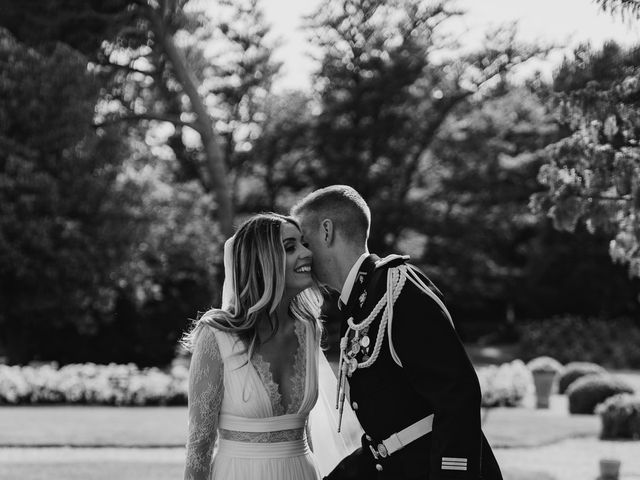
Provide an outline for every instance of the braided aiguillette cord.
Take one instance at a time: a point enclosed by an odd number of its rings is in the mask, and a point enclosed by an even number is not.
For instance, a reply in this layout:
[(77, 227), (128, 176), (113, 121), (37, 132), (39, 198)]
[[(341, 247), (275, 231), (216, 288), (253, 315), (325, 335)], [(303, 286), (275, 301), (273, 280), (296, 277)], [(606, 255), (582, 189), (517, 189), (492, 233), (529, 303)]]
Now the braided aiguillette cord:
[(365, 362), (357, 363), (356, 368), (366, 368), (372, 365), (377, 359), (381, 350), (388, 318), (393, 316), (393, 307), (403, 288), (406, 281), (406, 273), (402, 267), (390, 268), (387, 273), (387, 294), (383, 296), (368, 317), (357, 325), (352, 316), (347, 320), (348, 328), (340, 342), (339, 376), (336, 408), (339, 408), (338, 432), (340, 432), (344, 408), (347, 370), (350, 368), (347, 362), (347, 350), (350, 331), (353, 330), (357, 333), (370, 325), (375, 319), (383, 307), (384, 309), (378, 330), (372, 354)]

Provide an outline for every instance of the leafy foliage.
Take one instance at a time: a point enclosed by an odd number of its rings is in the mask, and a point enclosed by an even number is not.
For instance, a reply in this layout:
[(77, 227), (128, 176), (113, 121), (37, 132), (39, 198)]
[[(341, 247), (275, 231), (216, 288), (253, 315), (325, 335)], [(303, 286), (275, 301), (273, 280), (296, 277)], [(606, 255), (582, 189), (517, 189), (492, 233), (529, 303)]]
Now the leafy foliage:
[(51, 333), (65, 325), (72, 325), (75, 331), (95, 331), (116, 300), (110, 277), (127, 256), (132, 242), (144, 227), (144, 219), (127, 208), (136, 202), (139, 191), (119, 182), (119, 168), (127, 149), (115, 130), (96, 133), (90, 126), (99, 86), (87, 72), (84, 60), (74, 51), (60, 44), (48, 55), (43, 55), (18, 43), (5, 31), (0, 31), (0, 97), (11, 99), (0, 106), (0, 281), (3, 293), (0, 321), (10, 358), (14, 361), (29, 359), (46, 343), (57, 349), (51, 342)]
[(640, 364), (640, 353), (637, 346), (640, 341), (640, 327), (637, 322), (632, 319), (590, 318), (583, 318), (576, 316), (564, 316), (538, 321), (523, 322), (520, 328), (520, 342), (523, 358), (530, 358), (540, 355), (547, 355), (552, 356), (563, 363), (579, 361), (587, 361), (613, 368), (638, 368)]
[(599, 51), (594, 52), (588, 46), (577, 49), (573, 60), (567, 59), (556, 75), (554, 103), (557, 120), (568, 134), (565, 138), (548, 146), (544, 151), (545, 163), (540, 169), (538, 179), (547, 189), (532, 196), (531, 204), (534, 211), (544, 213), (551, 217), (556, 228), (573, 232), (580, 221), (592, 232), (599, 228), (611, 236), (609, 251), (613, 260), (628, 265), (629, 275), (636, 277), (640, 276), (640, 148), (637, 143), (640, 127), (638, 112), (640, 107), (640, 49), (633, 48), (626, 50), (613, 43), (608, 43)]
[(86, 69), (86, 59), (62, 43), (46, 55), (19, 43), (3, 30), (0, 45), (0, 83), (3, 98), (12, 99), (1, 106), (0, 143), (0, 283), (3, 293), (0, 315), (4, 352), (12, 364), (35, 359), (63, 361), (136, 361), (141, 364), (165, 364), (174, 356), (176, 341), (197, 308), (212, 304), (220, 233), (212, 219), (215, 202), (191, 181), (174, 187), (167, 164), (154, 158), (147, 145), (115, 127), (94, 130), (92, 122), (100, 85), (94, 74)]
[(596, 0), (603, 10), (615, 15), (619, 14), (622, 18), (626, 18), (627, 15), (636, 19), (640, 17), (640, 3), (636, 0)]
[(325, 1), (313, 18), (314, 41), (321, 53), (321, 65), (315, 79), (321, 110), (316, 120), (313, 146), (320, 163), (308, 165), (309, 176), (317, 187), (337, 183), (349, 184), (358, 190), (370, 204), (375, 222), (370, 241), (373, 250), (384, 253), (393, 249), (405, 231), (422, 230), (424, 218), (423, 212), (431, 179), (425, 172), (429, 149), (444, 122), (462, 101), (474, 95), (482, 95), (514, 66), (539, 53), (540, 49), (519, 45), (513, 31), (501, 30), (494, 33), (478, 51), (452, 59), (443, 53), (452, 47), (440, 33), (447, 20), (460, 14), (449, 2), (349, 0), (345, 2)]

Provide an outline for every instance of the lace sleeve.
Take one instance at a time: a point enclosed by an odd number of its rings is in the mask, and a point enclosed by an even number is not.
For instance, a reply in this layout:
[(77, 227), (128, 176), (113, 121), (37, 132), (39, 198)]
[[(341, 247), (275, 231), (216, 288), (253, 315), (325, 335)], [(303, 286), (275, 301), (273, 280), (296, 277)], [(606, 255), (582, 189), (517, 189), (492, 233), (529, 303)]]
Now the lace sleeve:
[(212, 454), (217, 432), (219, 414), (224, 392), (223, 375), (223, 363), (213, 329), (205, 325), (199, 333), (195, 343), (189, 373), (188, 408), (188, 437), (186, 463), (184, 480), (202, 480), (210, 478)]

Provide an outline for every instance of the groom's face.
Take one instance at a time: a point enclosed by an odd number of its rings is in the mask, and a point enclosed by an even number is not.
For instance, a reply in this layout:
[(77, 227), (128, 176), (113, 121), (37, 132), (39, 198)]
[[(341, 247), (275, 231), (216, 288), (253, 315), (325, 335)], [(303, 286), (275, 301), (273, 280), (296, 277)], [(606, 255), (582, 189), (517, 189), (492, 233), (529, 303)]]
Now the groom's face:
[(327, 264), (327, 260), (329, 252), (327, 246), (323, 240), (322, 233), (319, 222), (311, 216), (302, 214), (296, 219), (299, 221), (304, 238), (313, 255), (312, 268), (313, 273), (320, 282), (325, 284), (329, 281)]

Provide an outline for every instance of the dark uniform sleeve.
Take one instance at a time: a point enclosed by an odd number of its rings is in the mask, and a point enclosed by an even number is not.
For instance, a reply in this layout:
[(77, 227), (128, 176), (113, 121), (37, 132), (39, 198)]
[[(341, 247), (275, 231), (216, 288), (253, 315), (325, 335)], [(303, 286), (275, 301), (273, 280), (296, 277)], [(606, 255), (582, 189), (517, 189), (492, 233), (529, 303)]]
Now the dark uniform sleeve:
[(423, 293), (408, 280), (395, 304), (392, 329), (393, 345), (403, 365), (403, 371), (414, 388), (425, 400), (434, 413), (431, 447), (430, 470), (429, 478), (433, 480), (446, 479), (475, 480), (480, 478), (480, 468), (482, 444), (481, 421), (480, 417), (481, 395), (478, 378), (458, 336), (448, 319), (433, 299)]

